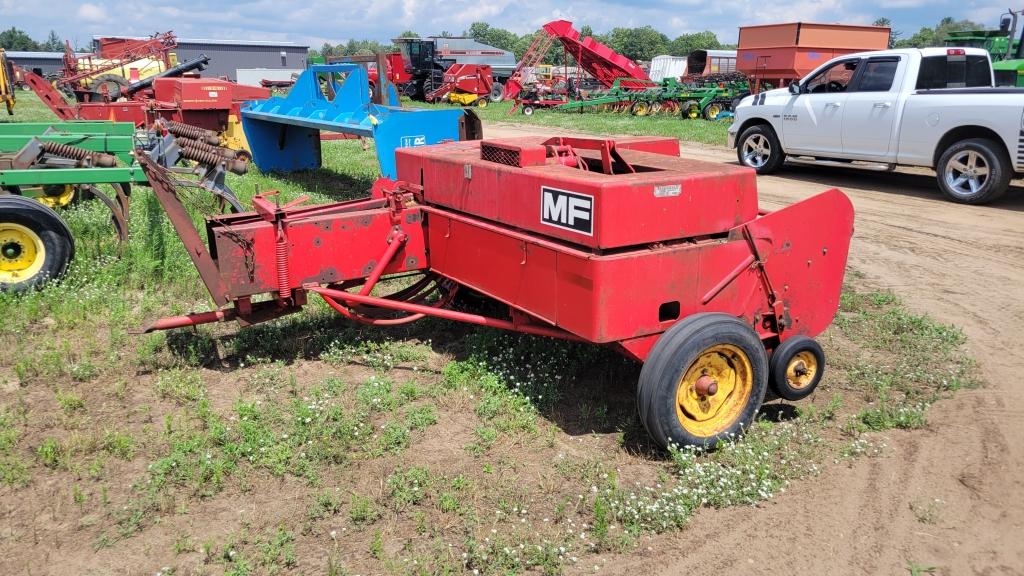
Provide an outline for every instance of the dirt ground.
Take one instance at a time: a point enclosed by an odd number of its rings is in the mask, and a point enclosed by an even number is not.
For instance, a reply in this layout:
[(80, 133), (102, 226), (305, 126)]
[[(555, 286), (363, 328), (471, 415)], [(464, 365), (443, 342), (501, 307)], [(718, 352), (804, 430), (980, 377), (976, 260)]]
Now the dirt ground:
[[(755, 509), (703, 510), (687, 530), (655, 538), (636, 553), (608, 562), (607, 571), (625, 574), (906, 574), (908, 561), (937, 568), (938, 574), (1024, 575), (1024, 351), (1024, 190), (1018, 181), (1004, 199), (987, 207), (960, 206), (945, 201), (936, 188), (933, 174), (925, 170), (901, 170), (895, 174), (790, 165), (778, 175), (758, 178), (761, 206), (772, 210), (835, 186), (850, 195), (856, 210), (855, 233), (850, 255), (850, 267), (865, 274), (869, 283), (895, 291), (911, 309), (963, 328), (986, 386), (937, 403), (929, 412), (930, 427), (925, 430), (894, 434), (884, 457), (853, 460), (849, 465), (829, 467), (820, 477), (798, 483), (790, 491)], [(716, 162), (736, 162), (733, 150), (683, 143), (683, 156)], [(925, 526), (915, 519), (911, 504), (938, 499), (940, 514), (936, 524)], [(493, 124), (484, 131), (487, 138), (538, 133), (537, 129)]]

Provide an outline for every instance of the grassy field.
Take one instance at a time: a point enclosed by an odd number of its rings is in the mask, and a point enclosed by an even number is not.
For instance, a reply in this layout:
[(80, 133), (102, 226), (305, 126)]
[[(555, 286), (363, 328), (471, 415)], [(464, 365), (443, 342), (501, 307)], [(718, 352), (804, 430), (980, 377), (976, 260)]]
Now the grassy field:
[[(508, 114), (513, 103), (506, 101), (482, 107), (473, 107), (474, 112), (485, 122), (504, 122), (555, 127), (596, 134), (615, 135), (647, 135), (670, 136), (686, 141), (725, 146), (729, 121), (710, 122), (703, 119), (683, 120), (680, 116), (658, 115), (643, 117), (632, 116), (626, 113), (590, 112), (563, 112), (552, 110), (536, 110), (533, 115), (527, 116), (519, 112)], [(450, 107), (450, 104), (436, 104), (414, 103), (409, 100), (408, 104), (424, 107)]]
[[(866, 291), (851, 270), (836, 323), (820, 338), (831, 364), (818, 393), (801, 403), (771, 402), (745, 437), (712, 454), (661, 452), (649, 444), (632, 404), (639, 366), (600, 348), (428, 320), (402, 328), (380, 329), (349, 324), (317, 301), (293, 317), (246, 329), (229, 324), (141, 336), (130, 331), (159, 316), (211, 308), (190, 260), (147, 188), (134, 190), (130, 242), (119, 250), (101, 204), (88, 202), (63, 212), (77, 239), (77, 257), (66, 280), (31, 294), (0, 296), (0, 519), (5, 527), (0, 574), (36, 573), (40, 566), (62, 573), (255, 574), (503, 574), (601, 571), (619, 554), (656, 544), (659, 533), (683, 529), (700, 508), (754, 505), (847, 459), (883, 453), (887, 435), (928, 426), (927, 405), (961, 387), (974, 385), (961, 331), (907, 311), (891, 293)], [(284, 177), (254, 173), (228, 182), (246, 203), (256, 190), (277, 188), (287, 200), (306, 192), (317, 202), (363, 195), (375, 177), (376, 158), (353, 141), (325, 142), (325, 170)], [(24, 97), (15, 119), (44, 119), (45, 113)]]

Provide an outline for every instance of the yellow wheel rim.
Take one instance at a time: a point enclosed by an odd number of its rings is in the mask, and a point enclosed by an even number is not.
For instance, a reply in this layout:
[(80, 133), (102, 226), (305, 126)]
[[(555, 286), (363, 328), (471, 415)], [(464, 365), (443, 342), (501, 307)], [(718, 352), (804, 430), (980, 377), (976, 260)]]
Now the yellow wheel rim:
[(482, 108), (487, 107), (488, 103), (487, 99), (482, 97), (477, 99), (477, 106)]
[(648, 108), (647, 104), (639, 103), (635, 108), (635, 114), (638, 116), (646, 116), (648, 112)]
[(7, 222), (0, 224), (0, 283), (13, 284), (25, 281), (35, 276), (42, 268), (45, 258), (45, 247), (40, 236), (28, 228), (19, 224)]
[(70, 185), (56, 186), (44, 188), (44, 195), (37, 198), (37, 200), (52, 209), (61, 208), (66, 206), (71, 203), (75, 195), (75, 191), (74, 186)]
[(788, 384), (794, 389), (802, 389), (812, 384), (818, 372), (818, 364), (815, 355), (809, 351), (801, 351), (793, 356), (788, 363), (786, 371), (786, 376)]
[(717, 116), (721, 113), (721, 108), (717, 105), (711, 105), (708, 112), (708, 116), (712, 119), (717, 119)]
[(709, 438), (726, 430), (739, 418), (748, 402), (753, 388), (753, 372), (750, 360), (742, 350), (730, 344), (720, 344), (711, 347), (702, 352), (683, 374), (677, 387), (676, 402), (676, 413), (681, 426), (689, 433), (695, 436)]

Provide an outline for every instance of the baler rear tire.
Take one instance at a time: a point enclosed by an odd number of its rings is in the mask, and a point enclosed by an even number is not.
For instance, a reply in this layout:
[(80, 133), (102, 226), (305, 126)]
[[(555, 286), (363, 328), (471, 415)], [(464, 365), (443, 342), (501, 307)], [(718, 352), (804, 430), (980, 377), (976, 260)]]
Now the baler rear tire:
[(23, 292), (37, 287), (49, 280), (57, 280), (64, 275), (74, 255), (74, 242), (71, 232), (57, 213), (34, 199), (15, 195), (2, 195), (0, 199), (0, 265), (0, 291)]
[[(707, 313), (688, 317), (672, 326), (656, 342), (641, 371), (637, 393), (638, 412), (645, 429), (659, 445), (666, 448), (670, 445), (708, 449), (737, 436), (754, 421), (765, 395), (769, 373), (767, 354), (757, 334), (741, 320), (727, 314)], [(685, 405), (692, 401), (694, 389), (689, 382), (695, 377), (699, 379), (713, 373), (716, 388), (721, 377), (723, 387), (731, 384), (731, 388), (703, 396), (709, 408), (706, 414), (690, 414)], [(717, 399), (713, 398), (718, 393), (724, 394)], [(717, 409), (711, 403), (719, 401)], [(730, 373), (736, 378), (727, 380)]]
[[(773, 390), (779, 397), (792, 401), (799, 401), (814, 392), (824, 373), (825, 363), (824, 353), (820, 345), (814, 340), (805, 336), (794, 336), (784, 341), (773, 351), (770, 361), (770, 383)], [(797, 363), (804, 363), (802, 371)]]
[[(769, 124), (758, 124), (748, 128), (741, 134), (736, 143), (737, 155), (738, 160), (741, 165), (754, 168), (758, 175), (771, 174), (776, 172), (785, 160), (786, 155), (774, 130)], [(767, 159), (760, 165), (745, 158), (744, 149), (746, 141), (756, 137), (764, 138), (769, 147)]]

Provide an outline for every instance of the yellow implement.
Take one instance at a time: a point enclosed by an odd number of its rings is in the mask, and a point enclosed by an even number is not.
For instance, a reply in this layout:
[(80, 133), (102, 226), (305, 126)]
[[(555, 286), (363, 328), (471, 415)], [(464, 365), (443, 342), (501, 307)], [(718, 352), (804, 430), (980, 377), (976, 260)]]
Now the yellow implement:
[(7, 58), (3, 49), (0, 49), (0, 100), (5, 104), (8, 115), (13, 115), (15, 100), (14, 72), (12, 63)]

